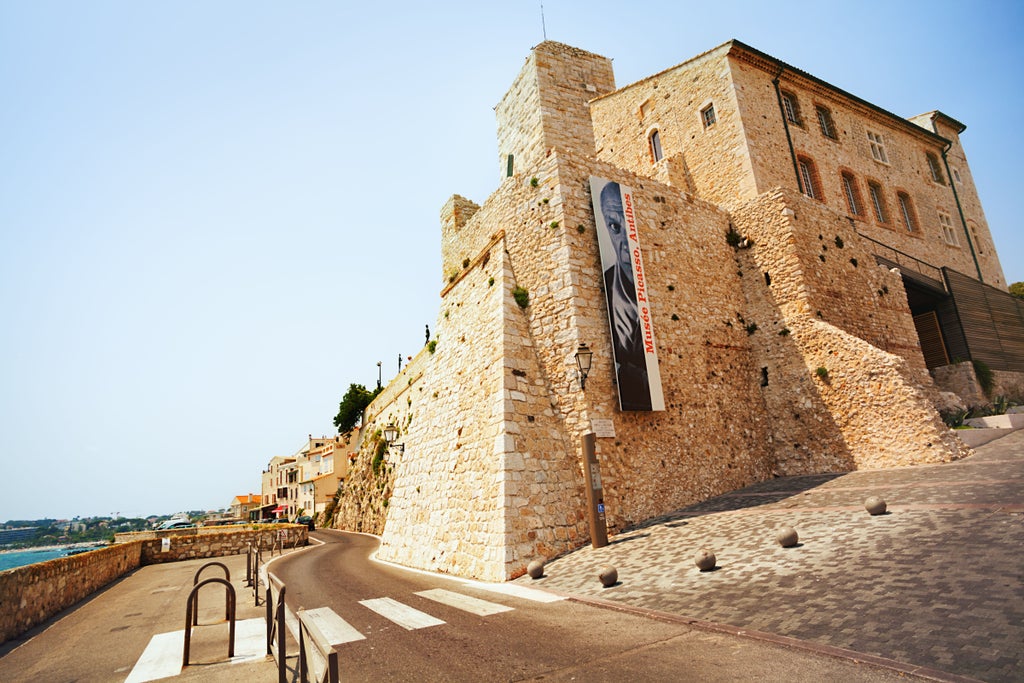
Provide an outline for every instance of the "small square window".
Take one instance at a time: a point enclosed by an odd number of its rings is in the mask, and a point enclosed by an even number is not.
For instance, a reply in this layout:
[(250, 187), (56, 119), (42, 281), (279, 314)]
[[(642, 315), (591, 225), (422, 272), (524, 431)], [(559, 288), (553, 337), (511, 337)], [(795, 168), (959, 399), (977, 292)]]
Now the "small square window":
[(953, 177), (956, 183), (961, 184), (962, 182), (961, 177), (959, 171), (956, 167), (954, 167), (950, 170), (952, 170)]
[(871, 149), (872, 157), (877, 161), (888, 164), (888, 160), (883, 140), (881, 135), (868, 131), (867, 135)]
[(704, 127), (708, 128), (716, 123), (716, 115), (713, 103), (712, 104), (701, 110), (701, 117)]

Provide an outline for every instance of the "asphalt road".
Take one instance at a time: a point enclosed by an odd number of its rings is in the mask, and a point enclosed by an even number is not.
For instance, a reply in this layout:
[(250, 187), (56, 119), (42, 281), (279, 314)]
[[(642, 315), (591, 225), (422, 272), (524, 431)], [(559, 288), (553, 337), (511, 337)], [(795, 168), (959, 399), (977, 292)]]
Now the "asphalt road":
[[(374, 537), (329, 530), (312, 534), (325, 544), (276, 560), (269, 571), (286, 584), (286, 603), (293, 610), (329, 608), (365, 638), (338, 646), (341, 679), (351, 681), (521, 681), (525, 680), (650, 681), (824, 680), (863, 681), (907, 680), (907, 676), (853, 662), (732, 635), (700, 630), (679, 622), (610, 609), (569, 599), (541, 602), (500, 592), (508, 584), (494, 586), (405, 570), (369, 559), (379, 543)], [(413, 608), (436, 620), (409, 630), (373, 610), (380, 599)], [(429, 596), (467, 596), (510, 610), (481, 615), (420, 595), (427, 590)]]

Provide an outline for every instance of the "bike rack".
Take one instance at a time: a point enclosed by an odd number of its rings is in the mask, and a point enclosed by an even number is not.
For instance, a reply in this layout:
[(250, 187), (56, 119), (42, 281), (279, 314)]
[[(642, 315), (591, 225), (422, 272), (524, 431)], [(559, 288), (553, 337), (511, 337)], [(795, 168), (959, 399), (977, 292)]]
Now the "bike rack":
[(313, 621), (307, 617), (303, 610), (297, 614), (299, 621), (299, 683), (309, 683), (310, 664), (307, 652), (307, 645), (311, 645), (319, 656), (325, 663), (324, 672), (320, 675), (315, 677), (314, 683), (339, 683), (339, 674), (338, 655), (327, 639)]
[[(220, 567), (223, 571), (225, 575), (225, 579), (230, 582), (230, 573), (226, 565), (220, 562), (213, 561), (205, 564), (196, 571), (193, 582), (194, 586), (199, 583), (199, 578), (203, 571), (210, 567)], [(198, 625), (198, 594), (193, 602), (192, 625)], [(226, 606), (225, 620), (231, 618)]]
[(235, 634), (235, 589), (226, 578), (213, 577), (205, 580), (195, 585), (189, 595), (186, 606), (183, 659), (183, 668), (189, 665), (192, 620), (197, 596), (200, 589), (207, 584), (218, 583), (223, 584), (226, 588), (227, 618), (229, 622), (229, 635), (228, 658), (234, 657)]
[[(274, 655), (278, 663), (278, 683), (287, 683), (286, 654), (285, 594), (285, 584), (268, 572), (266, 593), (267, 655)], [(274, 592), (276, 588), (277, 594), (276, 608), (274, 604)], [(273, 650), (275, 638), (277, 649), (276, 655)]]

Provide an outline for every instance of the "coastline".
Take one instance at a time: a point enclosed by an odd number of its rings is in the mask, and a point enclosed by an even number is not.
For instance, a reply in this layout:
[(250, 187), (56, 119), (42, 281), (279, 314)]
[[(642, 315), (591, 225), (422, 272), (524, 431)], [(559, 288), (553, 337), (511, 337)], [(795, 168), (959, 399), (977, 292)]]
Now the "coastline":
[(36, 546), (17, 548), (0, 548), (0, 554), (8, 554), (13, 553), (54, 551), (64, 549), (94, 548), (106, 547), (112, 544), (108, 541), (87, 541), (81, 542), (40, 546)]

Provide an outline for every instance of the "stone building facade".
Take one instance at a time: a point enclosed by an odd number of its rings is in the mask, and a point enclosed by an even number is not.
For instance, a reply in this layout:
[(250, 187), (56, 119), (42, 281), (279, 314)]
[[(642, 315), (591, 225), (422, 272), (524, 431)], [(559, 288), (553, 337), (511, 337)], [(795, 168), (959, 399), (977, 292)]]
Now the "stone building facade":
[[(497, 110), (500, 187), (480, 205), (455, 194), (441, 210), (442, 291), (434, 338), (367, 408), (359, 452), (337, 501), (336, 526), (382, 534), (381, 558), (416, 567), (491, 580), (519, 576), (532, 559), (556, 556), (588, 542), (580, 437), (595, 430), (608, 526), (612, 533), (660, 514), (774, 476), (950, 461), (970, 452), (943, 423), (934, 407), (941, 397), (928, 372), (901, 272), (877, 253), (884, 248), (1001, 284), (1003, 276), (958, 138), (963, 126), (939, 113), (907, 122), (733, 40), (682, 65), (616, 90), (610, 59), (548, 41), (535, 47)], [(592, 175), (632, 187), (666, 410), (620, 411), (590, 182)], [(956, 247), (936, 217), (942, 211), (965, 216)], [(593, 350), (593, 364), (583, 390), (574, 354), (584, 342)], [(872, 212), (869, 182), (888, 211), (883, 223)], [(390, 446), (381, 436), (386, 425), (398, 427), (401, 436)], [(910, 230), (897, 213), (903, 200), (911, 213)]]

